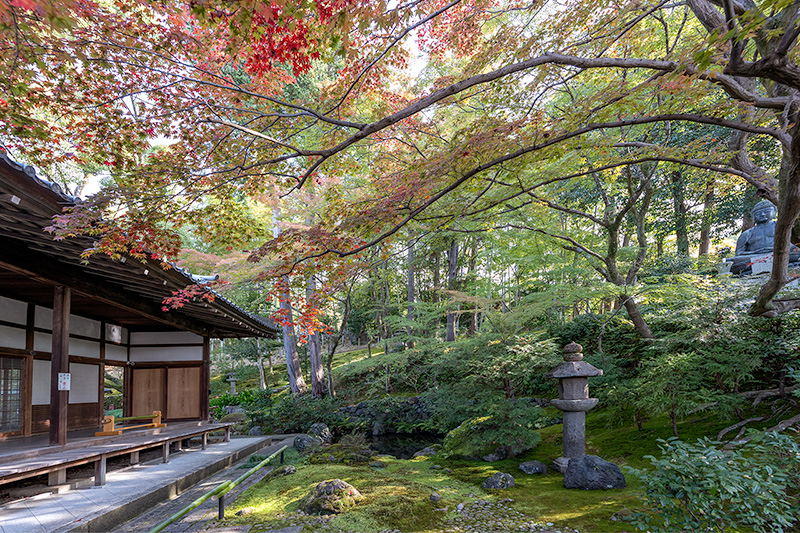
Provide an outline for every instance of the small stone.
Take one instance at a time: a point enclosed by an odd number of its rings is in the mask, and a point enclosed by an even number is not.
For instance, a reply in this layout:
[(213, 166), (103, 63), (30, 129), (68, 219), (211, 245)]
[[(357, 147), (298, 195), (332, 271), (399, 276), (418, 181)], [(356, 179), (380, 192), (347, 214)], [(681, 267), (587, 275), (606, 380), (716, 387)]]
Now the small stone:
[(234, 513), (237, 516), (244, 516), (253, 513), (255, 509), (252, 507), (246, 507)]
[(443, 468), (441, 465), (435, 464), (430, 467), (431, 470), (439, 470)]
[(519, 469), (525, 473), (530, 475), (535, 474), (547, 474), (547, 467), (543, 462), (533, 460), (531, 461), (524, 462), (519, 465)]
[(248, 435), (252, 436), (256, 436), (265, 435), (261, 426), (254, 426), (248, 431)]
[(296, 467), (292, 465), (283, 465), (270, 472), (268, 476), (270, 478), (274, 478), (281, 477), (289, 475), (296, 473)]
[(385, 463), (381, 461), (377, 460), (369, 463), (369, 466), (375, 468), (384, 468), (388, 465)]
[(620, 510), (614, 513), (610, 518), (611, 521), (621, 521), (628, 522), (633, 519), (633, 512), (624, 506)]
[(507, 473), (497, 472), (483, 483), (482, 488), (487, 489), (487, 488), (494, 489), (505, 489), (516, 486), (515, 485), (514, 477)]
[(415, 458), (421, 456), (429, 456), (436, 455), (437, 451), (437, 450), (436, 446), (428, 446), (418, 451), (413, 454), (413, 458)]
[(436, 492), (432, 492), (430, 495), (430, 500), (433, 502), (437, 502), (441, 500), (441, 496)]
[(551, 522), (547, 522), (545, 525), (549, 527), (551, 527), (555, 524)]
[(465, 505), (463, 503), (459, 503), (456, 508), (456, 510), (460, 512), (464, 509)]

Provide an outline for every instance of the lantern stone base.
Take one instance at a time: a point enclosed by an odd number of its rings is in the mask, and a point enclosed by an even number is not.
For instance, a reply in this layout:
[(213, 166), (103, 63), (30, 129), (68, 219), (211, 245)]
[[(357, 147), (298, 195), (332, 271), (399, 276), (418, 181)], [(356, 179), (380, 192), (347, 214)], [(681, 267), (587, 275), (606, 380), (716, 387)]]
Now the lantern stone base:
[(566, 473), (569, 464), (570, 458), (564, 457), (563, 456), (554, 460), (552, 465), (553, 469), (563, 474)]

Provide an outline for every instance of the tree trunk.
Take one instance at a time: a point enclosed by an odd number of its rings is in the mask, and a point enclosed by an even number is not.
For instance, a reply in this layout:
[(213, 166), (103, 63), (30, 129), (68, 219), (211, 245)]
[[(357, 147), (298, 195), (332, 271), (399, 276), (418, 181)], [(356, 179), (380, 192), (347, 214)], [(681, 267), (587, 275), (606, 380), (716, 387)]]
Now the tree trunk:
[[(319, 332), (315, 331), (309, 336), (308, 343), (308, 348), (311, 366), (310, 370), (311, 380), (311, 387), (312, 397), (317, 398), (324, 396), (325, 392), (325, 379), (321, 351), (321, 341)], [(316, 291), (316, 282), (313, 274), (309, 279), (306, 292), (307, 303), (312, 300)]]
[(345, 332), (351, 308), (351, 304), (350, 295), (348, 294), (344, 302), (344, 307), (343, 314), (338, 334), (334, 338), (329, 349), (326, 365), (327, 366), (328, 386), (329, 395), (333, 398), (335, 398), (335, 392), (332, 368), (332, 363), (335, 352)]
[[(415, 253), (414, 243), (412, 239), (409, 243), (407, 255), (407, 320), (410, 322), (415, 319)], [(409, 324), (407, 328), (407, 333), (410, 338), (414, 333), (412, 326)], [(409, 340), (408, 345), (413, 348), (413, 340)]]
[(261, 338), (257, 336), (256, 340), (257, 350), (257, 361), (259, 373), (259, 377), (260, 385), (261, 390), (266, 390), (267, 388), (264, 370), (263, 365), (263, 360), (261, 348)]
[[(455, 290), (457, 268), (458, 256), (458, 245), (457, 240), (453, 237), (448, 253), (448, 290)], [(455, 340), (456, 319), (455, 310), (452, 304), (453, 295), (450, 295), (449, 298), (452, 302), (448, 304), (447, 317), (446, 341), (451, 342)]]
[[(468, 264), (467, 279), (470, 286), (467, 290), (475, 291), (475, 284), (477, 279), (477, 275), (476, 271), (477, 265), (478, 247), (477, 240), (474, 240), (472, 246)], [(477, 315), (478, 309), (477, 304), (471, 304), (472, 312), (468, 314), (469, 318), (468, 331), (467, 335), (471, 337), (475, 335), (477, 328)]]
[(706, 255), (710, 252), (711, 236), (711, 232), (715, 199), (715, 181), (712, 177), (707, 183), (704, 198), (704, 202), (700, 235), (699, 256)]
[(288, 277), (284, 275), (282, 280), (284, 287), (280, 295), (280, 307), (283, 311), (285, 322), (282, 327), (283, 339), (289, 383), (292, 394), (305, 394), (308, 390), (300, 369), (300, 362), (297, 350), (294, 332), (294, 327), (292, 323), (292, 313), (288, 285)]
[(433, 255), (433, 288), (432, 303), (438, 303), (439, 299), (440, 279), (440, 255), (437, 250)]
[(637, 332), (642, 338), (650, 342), (654, 339), (654, 335), (642, 316), (637, 304), (632, 296), (623, 295), (620, 296), (631, 320), (632, 321)]
[(687, 222), (687, 207), (685, 201), (685, 182), (680, 171), (675, 171), (671, 173), (672, 185), (673, 201), (675, 216), (675, 230), (677, 250), (677, 255), (689, 255), (689, 244)]

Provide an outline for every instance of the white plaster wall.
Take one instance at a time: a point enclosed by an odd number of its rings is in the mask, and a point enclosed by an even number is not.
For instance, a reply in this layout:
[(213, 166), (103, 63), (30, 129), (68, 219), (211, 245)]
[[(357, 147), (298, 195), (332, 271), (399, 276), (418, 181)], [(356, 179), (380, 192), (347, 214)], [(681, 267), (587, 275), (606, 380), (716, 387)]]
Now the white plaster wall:
[(36, 306), (35, 309), (35, 326), (42, 329), (52, 330), (52, 316), (53, 314), (52, 309)]
[(99, 372), (99, 365), (84, 364), (78, 363), (70, 363), (69, 367), (71, 376), (71, 389), (69, 395), (69, 404), (84, 403), (98, 402)]
[(131, 346), (130, 351), (130, 360), (134, 362), (176, 361), (201, 361), (203, 357), (203, 352), (202, 347), (138, 347)]
[(34, 332), (34, 350), (44, 352), (50, 353), (52, 349), (52, 335), (49, 333)]
[(25, 339), (26, 337), (26, 329), (4, 326), (0, 326), (0, 347), (20, 349), (25, 349), (26, 345)]
[(70, 333), (73, 334), (94, 338), (99, 340), (100, 338), (101, 322), (70, 314)]
[(110, 344), (106, 344), (106, 359), (116, 361), (127, 361), (127, 348), (123, 346), (114, 345)]
[(100, 355), (100, 342), (88, 341), (81, 339), (69, 338), (69, 353), (71, 355), (95, 358), (99, 359)]
[(191, 332), (132, 332), (130, 335), (130, 345), (153, 344), (163, 345), (172, 344), (202, 344), (204, 338)]
[(32, 405), (50, 405), (50, 379), (51, 365), (50, 361), (34, 359), (33, 366)]
[(0, 296), (0, 320), (13, 323), (25, 325), (27, 316), (27, 304), (24, 302)]

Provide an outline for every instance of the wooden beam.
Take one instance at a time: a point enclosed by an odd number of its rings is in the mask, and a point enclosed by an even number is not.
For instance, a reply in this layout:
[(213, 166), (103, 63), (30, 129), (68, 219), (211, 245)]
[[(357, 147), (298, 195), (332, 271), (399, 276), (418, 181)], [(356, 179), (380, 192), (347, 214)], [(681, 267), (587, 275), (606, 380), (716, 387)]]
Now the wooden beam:
[(146, 301), (118, 287), (111, 286), (103, 280), (87, 281), (87, 274), (78, 266), (56, 263), (45, 254), (40, 254), (19, 246), (18, 242), (12, 242), (2, 239), (0, 245), (4, 255), (0, 259), (0, 266), (6, 269), (50, 284), (70, 286), (75, 292), (121, 309), (143, 316), (160, 323), (190, 331), (202, 336), (209, 333), (207, 326), (188, 317), (161, 311), (161, 302)]
[(33, 359), (34, 337), (35, 305), (28, 302), (26, 317), (26, 352), (28, 352), (24, 360), (23, 381), (23, 436), (29, 436), (32, 434), (32, 399), (33, 377)]
[(58, 373), (69, 373), (69, 326), (71, 291), (69, 287), (61, 286), (56, 286), (54, 290), (53, 311), (53, 324), (51, 358), (50, 428), (50, 445), (66, 445), (67, 415), (69, 391), (58, 391)]

